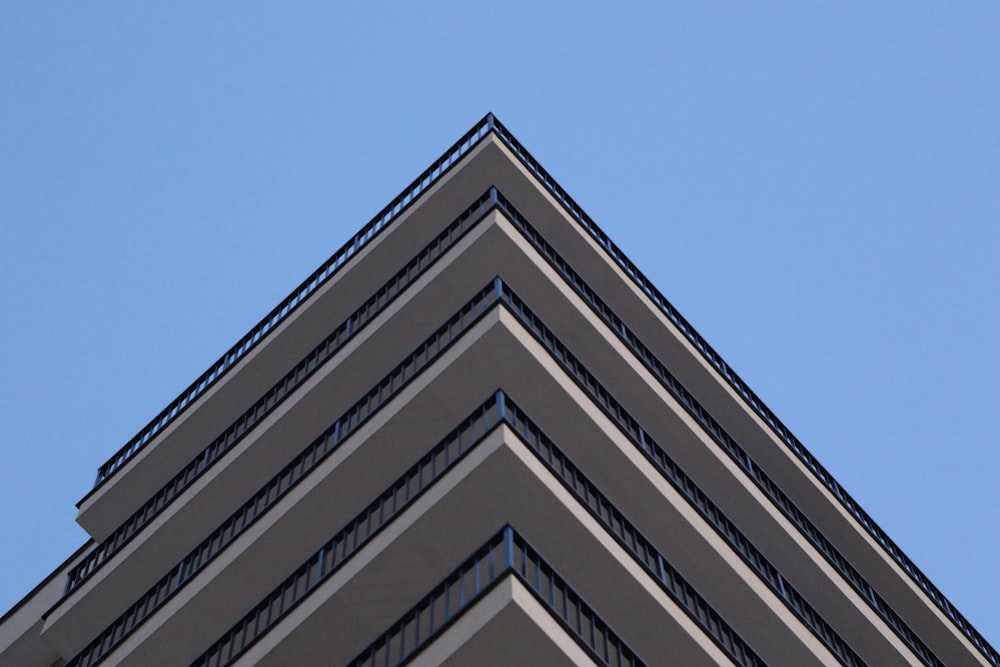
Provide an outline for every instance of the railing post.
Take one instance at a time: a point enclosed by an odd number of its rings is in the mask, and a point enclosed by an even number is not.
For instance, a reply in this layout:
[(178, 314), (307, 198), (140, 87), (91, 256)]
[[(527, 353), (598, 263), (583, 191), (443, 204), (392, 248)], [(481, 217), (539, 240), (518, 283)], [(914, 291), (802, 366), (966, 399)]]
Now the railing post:
[(506, 399), (505, 394), (502, 389), (498, 389), (496, 393), (496, 402), (498, 417), (498, 422), (502, 422), (506, 421)]
[(509, 524), (504, 527), (503, 532), (504, 562), (505, 567), (513, 568), (514, 564), (513, 550), (514, 544), (514, 534), (513, 529)]

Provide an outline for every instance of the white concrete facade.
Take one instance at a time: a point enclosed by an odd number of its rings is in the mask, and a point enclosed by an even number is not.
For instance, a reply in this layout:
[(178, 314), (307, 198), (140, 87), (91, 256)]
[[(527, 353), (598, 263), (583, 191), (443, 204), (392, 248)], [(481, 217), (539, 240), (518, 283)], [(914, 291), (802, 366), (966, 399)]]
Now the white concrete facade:
[(487, 116), (309, 280), (180, 401), (103, 467), (98, 485), (80, 501), (78, 520), (93, 538), (0, 620), (0, 666), (397, 664), (430, 665), (1000, 665), (997, 654), (769, 413), (492, 116)]

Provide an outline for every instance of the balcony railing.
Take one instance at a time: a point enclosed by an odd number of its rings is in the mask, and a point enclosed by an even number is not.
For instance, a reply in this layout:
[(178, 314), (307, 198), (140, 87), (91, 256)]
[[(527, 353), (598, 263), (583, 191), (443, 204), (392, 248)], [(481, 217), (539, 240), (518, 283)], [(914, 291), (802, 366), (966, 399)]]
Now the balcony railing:
[(610, 667), (640, 667), (646, 665), (627, 645), (537, 552), (511, 526), (506, 526), (475, 552), (359, 655), (347, 663), (344, 667), (395, 667), (407, 663), (507, 576), (512, 576), (528, 589), (556, 620), (585, 650), (596, 663)]
[[(752, 459), (733, 437), (726, 431), (609, 306), (530, 224), (502, 194), (496, 193), (496, 205), (521, 233), (630, 350), (699, 424), (713, 440), (753, 481), (834, 567), (927, 665), (941, 665), (940, 661), (892, 608), (780, 488)], [(609, 402), (604, 408), (627, 432), (627, 414), (621, 406), (614, 407)], [(564, 367), (583, 385), (588, 387), (597, 380), (589, 379), (576, 368), (579, 363), (564, 362)], [(640, 429), (632, 438), (637, 443), (655, 442)], [(690, 480), (677, 478), (675, 486), (681, 490), (690, 488)], [(551, 332), (537, 334), (542, 343), (555, 340)], [(552, 343), (546, 343), (557, 357), (565, 358), (563, 351), (552, 350)], [(686, 477), (672, 461), (667, 467)], [(759, 555), (745, 555), (749, 561), (757, 561)], [(731, 528), (717, 526), (721, 533), (731, 532)], [(704, 515), (716, 516), (719, 512), (715, 508)], [(695, 504), (701, 504), (693, 498), (689, 498)]]
[(833, 477), (652, 283), (496, 118), (488, 114), (479, 122), (301, 285), (99, 469), (95, 489), (118, 470), (242, 358), (279, 323), (383, 229), (393, 222), (414, 201), (485, 137), (492, 134), (504, 143), (511, 151), (651, 301), (678, 329), (791, 451), (839, 501), (845, 509), (992, 664), (1000, 667), (1000, 655)]
[(493, 188), (475, 202), (379, 289), (302, 360), (205, 448), (165, 485), (94, 549), (68, 573), (65, 594), (72, 592), (104, 563), (117, 553), (158, 514), (237, 443), (322, 366), (328, 360), (332, 358), (371, 321), (483, 218), (496, 204), (496, 192)]
[[(642, 362), (800, 529), (927, 665), (939, 665), (937, 658), (849, 563), (749, 457), (610, 308), (556, 252), (495, 187), (490, 189), (380, 290), (226, 432), (137, 513), (145, 519), (127, 522), (69, 574), (68, 590), (76, 586), (127, 542), (134, 534), (226, 451), (287, 393), (281, 389), (292, 384), (295, 377), (301, 380), (344, 343), (340, 338), (357, 331), (494, 207), (499, 208), (522, 234), (626, 344)], [(755, 571), (845, 664), (855, 664), (852, 652), (824, 623), (728, 519), (720, 523), (721, 512), (699, 491), (692, 495), (693, 483), (660, 448), (664, 462), (653, 459), (661, 470)], [(660, 447), (636, 424), (629, 424), (630, 416), (596, 380), (506, 286), (500, 283), (505, 301), (574, 378), (581, 384), (642, 450)]]
[[(738, 666), (753, 667), (765, 664), (752, 649), (670, 563), (540, 430), (503, 391), (497, 391), (378, 498), (200, 656), (193, 664), (217, 667), (231, 664), (252, 644), (283, 618), (301, 600), (324, 581), (351, 556), (480, 443), (500, 424), (508, 425), (519, 438), (661, 587)], [(809, 628), (823, 627), (826, 634), (820, 637), (846, 665), (864, 665), (803, 599), (797, 612), (804, 610), (814, 619)], [(789, 585), (789, 596), (797, 595)]]
[[(693, 619), (707, 618), (709, 627), (728, 628), (707, 603), (656, 548), (569, 459), (511, 399), (507, 398), (503, 409), (504, 421), (574, 496), (662, 587)], [(688, 496), (700, 499), (700, 503), (691, 503), (788, 608), (830, 651), (840, 664), (851, 667), (864, 667), (865, 663), (794, 587), (700, 490), (689, 477), (684, 476)], [(743, 640), (727, 629), (720, 633), (708, 633), (725, 652), (739, 665), (760, 664), (760, 660)]]
[[(669, 482), (689, 500), (692, 504), (766, 581), (771, 578), (765, 571), (774, 569), (694, 483), (691, 479), (655, 440), (553, 333), (508, 287), (504, 286), (505, 302), (566, 372), (586, 391), (602, 410), (664, 475)], [(941, 662), (918, 636), (832, 544), (744, 452), (743, 458), (737, 460), (776, 505), (800, 530), (883, 620), (887, 623), (926, 666), (943, 667)], [(706, 411), (698, 406), (697, 418), (705, 423), (712, 418)], [(778, 589), (787, 588), (787, 582), (778, 579)], [(622, 324), (618, 334), (631, 332)], [(708, 431), (713, 437), (719, 431)], [(799, 602), (786, 600), (794, 606)]]
[[(592, 307), (633, 349), (648, 365), (652, 359), (661, 379), (666, 370), (597, 296), (496, 189), (491, 189), (440, 237), (413, 260), (386, 286), (396, 286), (395, 290), (384, 287), (357, 313), (371, 313), (376, 309), (371, 304), (386, 303), (406, 285), (418, 269), (424, 269), (449, 246), (444, 239), (457, 238), (473, 226), (494, 206), (499, 206), (520, 232), (533, 244)], [(849, 647), (837, 636), (763, 556), (721, 513), (661, 449), (660, 460), (655, 461), (673, 483), (757, 573), (844, 664), (859, 664)], [(629, 418), (621, 407), (613, 408), (614, 400), (589, 373), (505, 285), (495, 281), (494, 289), (549, 350), (605, 410), (609, 410), (620, 426), (642, 449), (660, 447), (636, 423), (637, 432), (630, 430)], [(360, 422), (354, 422), (351, 416), (369, 401), (367, 397), (333, 425), (304, 455), (305, 459), (316, 460), (316, 451), (329, 451), (349, 435)], [(115, 552), (101, 545), (72, 575), (75, 586)], [(231, 522), (245, 524), (251, 515), (271, 504), (254, 499)], [(222, 455), (226, 449), (211, 446), (194, 461), (211, 463)], [(178, 481), (167, 486), (171, 499), (181, 493), (186, 485)], [(335, 340), (353, 320), (363, 324), (370, 316), (350, 319), (327, 340)], [(373, 390), (382, 405), (401, 385), (393, 391)], [(315, 355), (310, 355), (297, 369), (315, 368), (320, 362), (311, 362)], [(271, 485), (278, 489), (291, 482), (280, 475)], [(261, 499), (276, 498), (269, 487), (261, 491)], [(191, 574), (190, 563), (181, 563), (180, 572)], [(205, 554), (197, 550), (191, 561), (205, 559)], [(207, 542), (220, 550), (224, 545), (211, 538)], [(378, 386), (392, 386), (392, 374)], [(179, 585), (183, 578), (179, 574), (172, 585), (165, 581), (164, 586)], [(137, 521), (124, 524), (137, 530), (142, 525)], [(908, 628), (899, 621), (895, 624), (906, 635)], [(487, 287), (477, 298), (483, 298), (490, 291)], [(301, 470), (300, 465), (293, 462), (291, 470)], [(292, 370), (286, 378), (302, 374)], [(157, 592), (149, 594), (153, 600), (162, 594)], [(227, 531), (224, 525), (219, 532), (224, 535)], [(887, 606), (882, 612), (892, 614)], [(118, 540), (119, 549), (125, 540)], [(439, 249), (436, 254), (427, 249)], [(909, 633), (911, 642), (916, 636)]]
[(405, 210), (467, 154), (490, 132), (494, 121), (492, 114), (488, 114), (440, 157), (292, 292), (207, 370), (123, 446), (98, 469), (94, 490), (140, 451), (232, 368), (252, 349), (335, 274), (355, 255), (382, 231), (393, 223)]
[[(69, 663), (66, 667), (92, 667), (104, 659), (137, 628), (202, 571), (222, 552), (248, 530), (262, 516), (282, 499), (358, 429), (351, 410), (335, 423), (334, 427), (306, 448), (124, 612)], [(388, 522), (420, 495), (430, 482), (456, 463), (499, 423), (498, 402), (492, 398), (478, 408), (335, 536), (318, 556), (326, 567), (335, 568), (373, 536), (378, 528)], [(336, 427), (344, 424), (343, 431)]]
[[(727, 624), (668, 561), (583, 473), (549, 440), (515, 402), (498, 390), (353, 520), (331, 543), (354, 545), (349, 549), (331, 546), (330, 553), (339, 554), (340, 563), (414, 501), (424, 491), (480, 443), (498, 424), (506, 424), (555, 476), (686, 613), (739, 665), (750, 667), (763, 664), (746, 642)], [(232, 543), (332, 452), (317, 441), (307, 448), (113, 622), (70, 663), (70, 667), (91, 667), (101, 661)], [(784, 585), (783, 597), (796, 603), (789, 606), (845, 665), (863, 667), (864, 663), (779, 574), (773, 573), (772, 580)], [(217, 653), (236, 657), (239, 652), (226, 647), (238, 636), (240, 644), (247, 645), (244, 627), (260, 625), (259, 606), (220, 641)], [(298, 590), (300, 573), (284, 583)]]
[(633, 282), (674, 325), (753, 411), (841, 504), (844, 508), (931, 600), (992, 665), (1000, 667), (1000, 654), (977, 630), (831, 474), (722, 357), (683, 316), (627, 256), (501, 123), (493, 117), (491, 130), (595, 241)]

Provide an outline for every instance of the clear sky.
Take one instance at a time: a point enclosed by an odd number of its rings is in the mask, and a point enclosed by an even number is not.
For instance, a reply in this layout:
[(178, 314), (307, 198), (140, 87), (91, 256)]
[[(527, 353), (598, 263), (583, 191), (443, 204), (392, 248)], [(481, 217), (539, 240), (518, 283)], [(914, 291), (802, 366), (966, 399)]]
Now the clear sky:
[(717, 3), (355, 3), (84, 3), (8, 2), (0, 4), (0, 448), (0, 614), (85, 541), (73, 508), (92, 483), (96, 468), (478, 119), (491, 109), (647, 274), (994, 645), (1000, 644), (998, 545), (1000, 441), (1000, 2)]

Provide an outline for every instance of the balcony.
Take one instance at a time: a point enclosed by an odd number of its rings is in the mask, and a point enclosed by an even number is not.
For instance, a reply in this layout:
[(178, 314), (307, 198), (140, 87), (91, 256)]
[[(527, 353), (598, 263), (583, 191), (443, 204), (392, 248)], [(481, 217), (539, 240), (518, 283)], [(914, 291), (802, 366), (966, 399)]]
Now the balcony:
[[(471, 347), (469, 357), (463, 354), (459, 358), (447, 359), (443, 358), (436, 363), (442, 365), (441, 375), (454, 373), (449, 380), (441, 380), (438, 386), (449, 387), (448, 391), (455, 392), (454, 386), (458, 378), (465, 378), (466, 382), (477, 377), (495, 377), (499, 374), (503, 376), (503, 369), (498, 369), (493, 373), (468, 372), (482, 362), (471, 361), (474, 357), (483, 354), (489, 355), (500, 354), (500, 358), (512, 360), (518, 355), (524, 355), (517, 350), (520, 345), (519, 341), (531, 341), (531, 334), (524, 330), (519, 333), (515, 330), (511, 331), (512, 335), (504, 339), (496, 339), (495, 334), (489, 343), (485, 337), (480, 336), (480, 341), (474, 349), (481, 350), (473, 356)], [(572, 386), (572, 381), (568, 382), (557, 378), (552, 378), (553, 369), (549, 368), (546, 373), (545, 362), (532, 364), (521, 361), (512, 366), (518, 369), (529, 369), (534, 366), (539, 369), (537, 378), (533, 377), (536, 373), (528, 371), (524, 373), (512, 372), (511, 382), (519, 385), (519, 390), (536, 397), (534, 401), (538, 404), (546, 406), (547, 418), (558, 424), (576, 425), (581, 423), (581, 417), (593, 412), (593, 408), (581, 407), (582, 412), (575, 417), (560, 411), (554, 411), (555, 407), (552, 402), (552, 398), (560, 393), (557, 388), (565, 386)], [(447, 399), (443, 396), (438, 396), (436, 392), (425, 385), (421, 388), (412, 387), (412, 393), (415, 401), (428, 401), (423, 405), (449, 405), (460, 402), (462, 395), (468, 395), (468, 387), (458, 388), (457, 393), (451, 393), (452, 399)], [(616, 486), (620, 484), (622, 479), (626, 478), (628, 473), (620, 476), (613, 474), (613, 466), (608, 470), (610, 451), (600, 449), (591, 452), (590, 456), (597, 456), (603, 461), (601, 476), (610, 475), (611, 479), (617, 479)], [(644, 502), (639, 504), (646, 521), (652, 520), (649, 516), (649, 507), (663, 502), (663, 495), (653, 495), (654, 505)], [(627, 456), (631, 456), (634, 460), (637, 455), (641, 462), (642, 456), (637, 450), (635, 446), (626, 440), (623, 444)], [(362, 479), (369, 480), (378, 469), (372, 469), (369, 473), (349, 475), (344, 479)], [(623, 489), (618, 492), (620, 496), (628, 498), (633, 502), (635, 498), (635, 489), (631, 488), (627, 490)], [(583, 435), (582, 443), (602, 442), (606, 438)], [(429, 414), (435, 411), (430, 410), (411, 412), (412, 408), (408, 406), (407, 411), (410, 415)], [(299, 511), (307, 511), (311, 503), (302, 504), (301, 500), (294, 506), (299, 507)], [(516, 324), (516, 320), (512, 320), (502, 328), (496, 329), (497, 333), (501, 333), (512, 325)], [(374, 445), (370, 444), (365, 447), (368, 456), (374, 456)], [(282, 544), (285, 551), (289, 544), (286, 540), (291, 534), (274, 544)], [(683, 499), (678, 504), (677, 500), (669, 502), (668, 507), (673, 507), (679, 504), (683, 506)], [(499, 311), (502, 320), (507, 320), (507, 316), (503, 315), (514, 311)], [(395, 442), (402, 439), (402, 433), (397, 438), (388, 438), (388, 442)], [(413, 429), (413, 416), (407, 420), (409, 429)], [(662, 475), (654, 472), (654, 479), (659, 478), (662, 487)], [(228, 600), (235, 595), (230, 592), (222, 597)], [(547, 381), (555, 386), (549, 387), (541, 386)], [(217, 590), (211, 597), (216, 600), (219, 594)], [(668, 529), (670, 534), (676, 535), (676, 529)], [(325, 501), (318, 506), (329, 506), (329, 501)], [(239, 553), (245, 553), (248, 549), (242, 548)], [(273, 550), (264, 549), (262, 553), (268, 553)], [(622, 437), (619, 433), (617, 438), (620, 442)], [(573, 428), (563, 425), (562, 429)], [(229, 567), (224, 570), (228, 572), (233, 568)], [(296, 522), (291, 522), (290, 526), (295, 526)], [(543, 358), (547, 354), (542, 350)], [(359, 495), (351, 492), (350, 496)], [(376, 440), (382, 442), (381, 437)], [(343, 487), (339, 491), (346, 491)], [(466, 364), (473, 363), (471, 367)], [(425, 378), (422, 374), (419, 378)], [(387, 460), (393, 460), (392, 456)], [(330, 496), (332, 498), (341, 496)], [(712, 579), (717, 582), (717, 578)]]
[[(488, 117), (380, 216), (327, 265), (305, 284), (306, 291), (275, 311), (279, 318), (238, 345), (238, 357), (224, 363), (226, 369), (241, 367), (239, 383), (225, 379), (233, 375), (224, 370), (207, 382), (196, 382), (196, 395), (169, 409), (167, 421), (156, 420), (142, 446), (132, 447), (102, 475), (109, 478), (82, 501), (80, 520), (99, 539), (108, 536), (155, 489), (167, 482), (163, 475), (184, 465), (196, 451), (187, 449), (216, 436), (327, 333), (326, 322), (337, 320), (387, 278), (387, 267), (401, 266), (410, 249), (426, 242), (472, 193), (496, 182), (589, 285), (598, 285), (603, 298), (655, 358), (659, 359), (698, 404), (712, 406), (711, 418), (753, 461), (743, 474), (763, 473), (759, 489), (779, 488), (784, 496), (769, 498), (781, 508), (794, 507), (812, 526), (803, 525), (793, 513), (787, 515), (865, 601), (918, 653), (924, 652), (903, 629), (907, 625), (932, 644), (945, 661), (963, 655), (971, 645), (995, 665), (999, 661), (993, 650), (839, 486), (735, 374), (499, 123)], [(824, 538), (837, 544), (839, 556), (823, 545)], [(593, 349), (582, 347), (580, 354), (590, 360)], [(360, 257), (378, 258), (361, 268)], [(875, 599), (865, 585), (875, 585), (879, 591)], [(630, 395), (615, 393), (632, 407)], [(561, 328), (560, 318), (552, 317), (551, 326)], [(892, 609), (906, 618), (893, 620)], [(695, 465), (691, 474), (702, 479)], [(462, 162), (461, 171), (449, 169)], [(516, 285), (527, 294), (529, 286)]]

